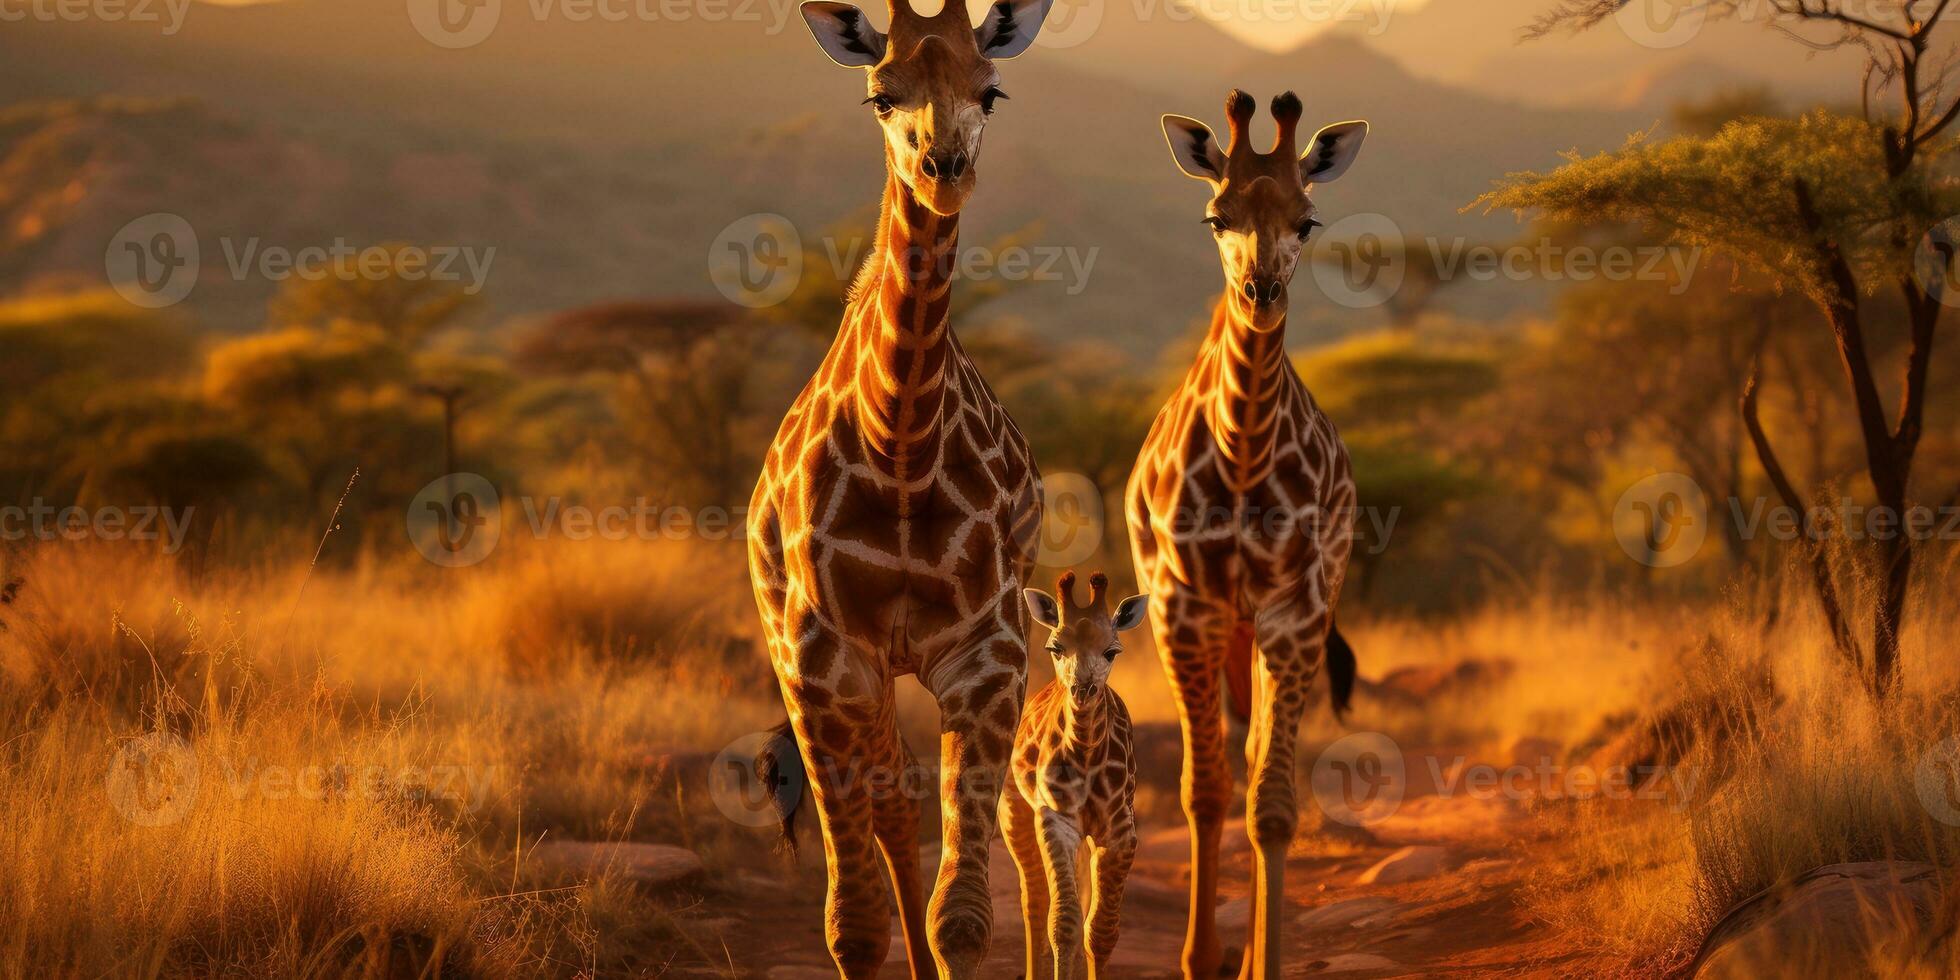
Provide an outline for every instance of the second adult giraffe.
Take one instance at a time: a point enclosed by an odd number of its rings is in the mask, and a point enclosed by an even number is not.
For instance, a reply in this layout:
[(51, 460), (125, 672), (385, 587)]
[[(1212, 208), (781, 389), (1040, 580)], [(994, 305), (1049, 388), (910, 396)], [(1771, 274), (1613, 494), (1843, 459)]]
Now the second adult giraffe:
[[(887, 957), (891, 915), (883, 878), (889, 871), (914, 977), (976, 977), (993, 927), (987, 858), (1025, 688), (1028, 625), (1022, 590), (1032, 565), (1039, 512), (1038, 475), (1027, 444), (950, 331), (948, 311), (959, 214), (973, 188), (982, 130), (1003, 95), (994, 62), (1026, 51), (1041, 26), (1051, 0), (999, 0), (975, 29), (960, 2), (928, 18), (893, 0), (889, 33), (880, 33), (850, 4), (813, 0), (801, 8), (821, 47), (840, 65), (867, 69), (867, 105), (883, 131), (886, 177), (877, 242), (852, 289), (837, 337), (814, 377), (795, 402), (768, 452), (749, 516), (751, 574), (773, 663), (819, 816), (827, 861), (826, 936), (831, 954), (845, 978), (872, 977)], [(930, 908), (923, 901), (918, 864), (918, 802), (901, 776), (910, 764), (894, 720), (894, 681), (914, 673), (940, 706), (943, 850)]]
[[(1298, 823), (1293, 771), (1296, 733), (1333, 628), (1333, 613), (1347, 564), (1356, 492), (1343, 442), (1312, 399), (1285, 353), (1287, 288), (1316, 217), (1308, 189), (1339, 176), (1351, 165), (1366, 133), (1366, 122), (1340, 122), (1318, 131), (1301, 155), (1294, 148), (1302, 103), (1290, 92), (1272, 101), (1279, 139), (1267, 154), (1253, 151), (1247, 133), (1256, 106), (1250, 96), (1235, 90), (1226, 101), (1232, 141), (1223, 152), (1205, 124), (1180, 116), (1164, 116), (1164, 130), (1180, 169), (1213, 188), (1204, 219), (1216, 238), (1228, 284), (1193, 368), (1157, 417), (1127, 488), (1127, 512), (1141, 585), (1153, 595), (1150, 619), (1173, 688), (1184, 735), (1183, 799), (1192, 834), (1191, 900), (1182, 965), (1187, 977), (1215, 977), (1223, 959), (1215, 922), (1220, 833), (1232, 793), (1220, 696), (1228, 662), (1251, 671), (1252, 713), (1248, 742), (1248, 831), (1255, 848), (1252, 934), (1241, 975), (1258, 980), (1279, 977), (1284, 860)], [(1352, 661), (1330, 663), (1338, 709), (1352, 680)], [(1241, 639), (1248, 625), (1255, 657)]]

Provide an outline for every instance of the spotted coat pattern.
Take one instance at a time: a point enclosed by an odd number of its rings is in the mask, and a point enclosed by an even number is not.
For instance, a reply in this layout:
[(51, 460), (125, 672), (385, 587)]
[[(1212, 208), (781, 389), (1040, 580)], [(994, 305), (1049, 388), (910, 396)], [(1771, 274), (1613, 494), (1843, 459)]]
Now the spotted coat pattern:
[[(1249, 633), (1256, 651), (1252, 665), (1253, 710), (1246, 748), (1249, 778), (1247, 825), (1255, 849), (1253, 923), (1243, 976), (1278, 978), (1285, 853), (1299, 822), (1294, 783), (1295, 740), (1323, 654), (1349, 557), (1356, 493), (1347, 452), (1333, 424), (1320, 411), (1286, 355), (1283, 308), (1276, 318), (1255, 299), (1265, 292), (1230, 289), (1217, 307), (1194, 365), (1155, 419), (1126, 490), (1126, 511), (1140, 584), (1152, 596), (1151, 625), (1180, 716), (1184, 742), (1182, 798), (1192, 833), (1192, 880), (1183, 965), (1187, 976), (1215, 976), (1223, 957), (1215, 922), (1219, 839), (1234, 787), (1226, 762), (1220, 687), (1235, 637)], [(1252, 154), (1238, 137), (1225, 165), (1225, 188), (1255, 180), (1270, 199), (1274, 187), (1290, 187), (1294, 199), (1305, 194), (1285, 117), (1281, 143), (1272, 154)], [(1250, 100), (1234, 93), (1234, 137), (1251, 115)]]

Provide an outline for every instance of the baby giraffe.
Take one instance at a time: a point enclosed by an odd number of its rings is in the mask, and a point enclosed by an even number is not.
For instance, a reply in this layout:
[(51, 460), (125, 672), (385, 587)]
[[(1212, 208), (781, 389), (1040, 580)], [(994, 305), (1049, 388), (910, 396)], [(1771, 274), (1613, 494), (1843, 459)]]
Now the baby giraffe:
[[(1108, 684), (1112, 664), (1121, 650), (1118, 634), (1144, 622), (1149, 597), (1140, 594), (1121, 601), (1112, 615), (1106, 601), (1107, 577), (1099, 572), (1090, 577), (1090, 604), (1078, 608), (1074, 601), (1075, 573), (1067, 572), (1058, 581), (1059, 598), (1030, 587), (1023, 592), (1035, 623), (1052, 631), (1046, 648), (1053, 658), (1057, 677), (1028, 700), (1015, 740), (1011, 788), (1002, 796), (1000, 821), (1019, 871), (1027, 955), (1027, 980), (1071, 980), (1107, 976), (1107, 962), (1118, 939), (1120, 899), (1136, 848), (1134, 748), (1128, 708)], [(1088, 950), (1084, 956), (1079, 854), (1093, 854), (1088, 863), (1095, 890), (1089, 905)]]

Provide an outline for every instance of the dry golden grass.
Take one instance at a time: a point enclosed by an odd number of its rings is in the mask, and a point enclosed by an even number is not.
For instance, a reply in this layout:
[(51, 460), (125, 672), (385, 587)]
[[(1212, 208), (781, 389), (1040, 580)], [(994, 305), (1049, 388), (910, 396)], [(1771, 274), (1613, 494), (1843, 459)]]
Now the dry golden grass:
[[(707, 947), (665, 906), (611, 875), (585, 883), (555, 879), (526, 856), (541, 838), (683, 843), (721, 870), (758, 865), (761, 837), (675, 789), (668, 760), (695, 759), (781, 718), (773, 679), (755, 641), (739, 552), (683, 543), (507, 542), (486, 564), (464, 571), (362, 562), (340, 569), (220, 570), (191, 582), (171, 562), (124, 550), (60, 547), (7, 556), (0, 580), (24, 582), (0, 616), (0, 862), (0, 977), (220, 974), (285, 977), (414, 974), (432, 965), (473, 976), (584, 975), (687, 965), (730, 973), (728, 951)], [(1363, 700), (1345, 728), (1317, 709), (1302, 736), (1311, 745), (1360, 728), (1488, 756), (1524, 735), (1580, 746), (1604, 723), (1678, 700), (1759, 698), (1752, 663), (1770, 665), (1780, 706), (1756, 716), (1759, 737), (1698, 746), (1685, 762), (1708, 772), (1683, 810), (1646, 801), (1545, 804), (1539, 814), (1558, 834), (1534, 844), (1529, 911), (1574, 940), (1655, 970), (1684, 963), (1712, 919), (1742, 897), (1824, 863), (1892, 857), (1956, 867), (1960, 830), (1931, 820), (1916, 796), (1913, 769), (1924, 747), (1960, 730), (1955, 674), (1942, 646), (1957, 624), (1928, 577), (1908, 644), (1907, 682), (1895, 703), (1876, 713), (1831, 661), (1796, 589), (1771, 623), (1762, 594), (1699, 608), (1537, 598), (1443, 623), (1346, 622), (1366, 675), (1470, 659), (1512, 666), (1490, 683), (1411, 709)], [(153, 827), (125, 818), (106, 788), (119, 751), (165, 734), (181, 739), (200, 776), (182, 817)], [(1161, 666), (1141, 638), (1118, 665), (1116, 683), (1140, 721), (1173, 718)], [(1883, 965), (1886, 973), (1936, 975), (1956, 962), (1953, 938), (1933, 931)], [(908, 739), (929, 759), (937, 726), (931, 704), (907, 683), (899, 685)]]
[[(1742, 900), (1826, 864), (1868, 861), (1924, 861), (1940, 869), (1950, 904), (1960, 899), (1948, 876), (1960, 870), (1960, 827), (1940, 821), (1921, 802), (1916, 777), (1921, 758), (1943, 739), (1960, 735), (1960, 670), (1947, 641), (1960, 623), (1945, 597), (1945, 577), (1922, 578), (1905, 642), (1904, 670), (1899, 688), (1883, 706), (1875, 706), (1834, 654), (1798, 580), (1774, 596), (1747, 595), (1686, 616), (1676, 609), (1667, 619), (1699, 631), (1645, 665), (1672, 695), (1654, 694), (1649, 706), (1698, 701), (1750, 720), (1741, 732), (1704, 726), (1677, 766), (1696, 780), (1685, 806), (1634, 801), (1574, 803), (1549, 810), (1567, 842), (1535, 889), (1531, 902), (1537, 915), (1626, 959), (1631, 974), (1656, 976), (1686, 964), (1717, 919)], [(1885, 975), (1941, 975), (1940, 962), (1952, 962), (1952, 937), (1932, 935), (1911, 950), (1892, 949)], [(1766, 696), (1758, 664), (1767, 669), (1774, 694)]]
[[(709, 856), (753, 848), (747, 833), (672, 797), (661, 763), (673, 750), (711, 749), (780, 717), (766, 663), (742, 642), (746, 591), (728, 554), (680, 545), (592, 544), (513, 547), (479, 569), (377, 568), (281, 574), (216, 574), (193, 584), (169, 562), (128, 551), (62, 547), (9, 556), (1, 577), (23, 583), (0, 613), (0, 861), (20, 873), (0, 877), (0, 976), (199, 975), (216, 972), (255, 976), (413, 975), (434, 962), (473, 975), (577, 974), (686, 944), (660, 907), (616, 880), (557, 890), (519, 851), (543, 838), (684, 841)], [(163, 734), (186, 746), (175, 773), (194, 760), (198, 780), (185, 812), (155, 827), (125, 819), (107, 789), (120, 749)]]

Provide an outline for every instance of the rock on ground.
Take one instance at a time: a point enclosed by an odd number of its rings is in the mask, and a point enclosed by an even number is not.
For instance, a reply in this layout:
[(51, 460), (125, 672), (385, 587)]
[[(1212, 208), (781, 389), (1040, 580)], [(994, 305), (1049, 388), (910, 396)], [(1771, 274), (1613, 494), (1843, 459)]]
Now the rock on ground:
[(1367, 885), (1371, 884), (1390, 885), (1433, 877), (1443, 871), (1447, 862), (1448, 852), (1442, 847), (1417, 845), (1405, 847), (1389, 855), (1360, 875), (1356, 880), (1357, 884)]
[(697, 854), (684, 848), (658, 844), (619, 842), (554, 841), (540, 844), (526, 856), (548, 874), (571, 878), (591, 878), (610, 873), (634, 884), (653, 889), (674, 889), (698, 883), (707, 871)]
[(1361, 679), (1356, 688), (1362, 695), (1384, 703), (1419, 707), (1441, 698), (1486, 689), (1508, 678), (1515, 670), (1515, 664), (1508, 660), (1469, 660), (1451, 664), (1412, 665), (1394, 669), (1376, 683)]
[(1333, 929), (1352, 925), (1401, 907), (1400, 903), (1381, 897), (1365, 897), (1335, 902), (1314, 908), (1301, 915), (1296, 922), (1303, 930)]
[(1856, 975), (1869, 970), (1870, 952), (1898, 935), (1907, 922), (1927, 919), (1938, 898), (1937, 874), (1931, 865), (1916, 863), (1865, 862), (1824, 866), (1806, 873), (1789, 884), (1757, 894), (1732, 908), (1706, 937), (1692, 967), (1696, 980), (1803, 975)]
[(1380, 955), (1365, 953), (1348, 953), (1328, 957), (1308, 965), (1308, 970), (1316, 974), (1323, 973), (1329, 974), (1362, 971), (1395, 971), (1401, 964)]

